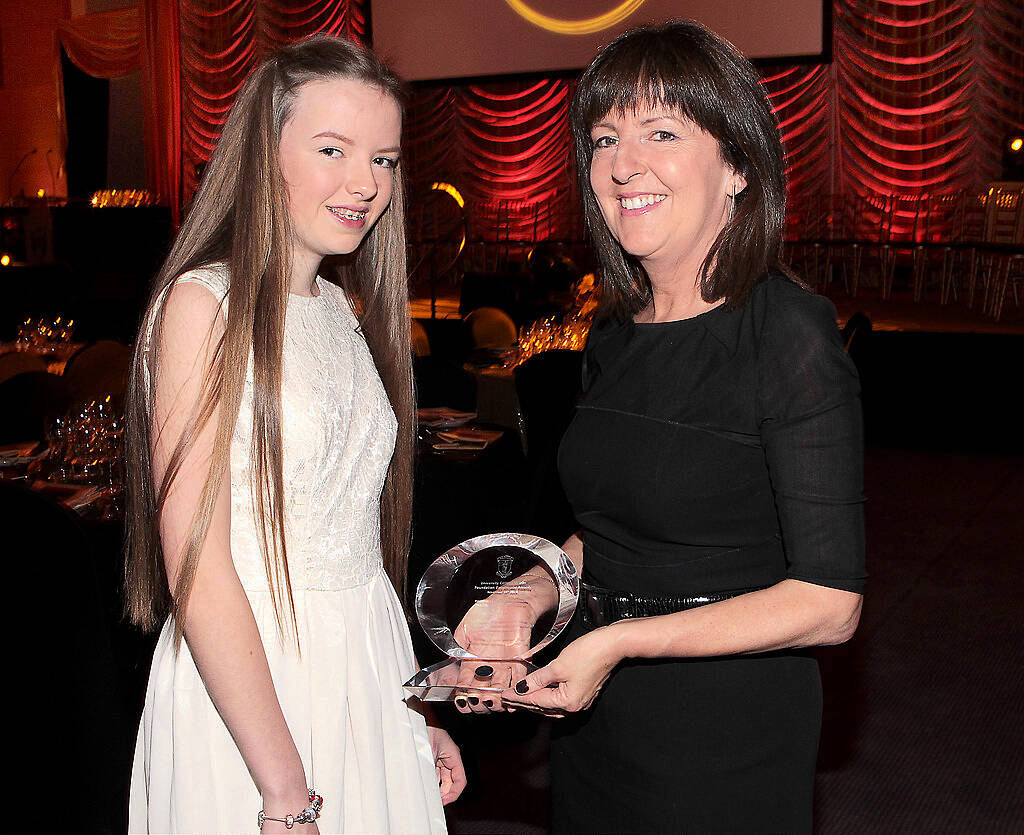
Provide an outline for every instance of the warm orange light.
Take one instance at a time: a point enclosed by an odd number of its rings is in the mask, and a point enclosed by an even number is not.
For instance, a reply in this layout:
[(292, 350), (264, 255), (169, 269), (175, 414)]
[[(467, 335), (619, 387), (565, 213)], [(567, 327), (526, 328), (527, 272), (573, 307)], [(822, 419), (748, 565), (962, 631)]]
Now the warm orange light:
[(460, 208), (464, 208), (465, 204), (465, 200), (459, 191), (454, 185), (444, 182), (435, 182), (430, 185), (431, 190), (440, 190), (450, 195), (456, 201)]
[[(433, 182), (430, 187), (431, 190), (438, 190), (446, 193), (453, 198), (461, 210), (464, 210), (465, 205), (465, 201), (462, 195), (454, 185), (444, 182)], [(462, 252), (466, 243), (465, 227), (464, 227), (458, 251), (458, 255)]]
[(1009, 146), (1011, 151), (1016, 152), (1014, 153), (1021, 151), (1022, 147), (1024, 147), (1024, 138), (1018, 137), (1012, 139)]
[(11, 257), (5, 253), (0, 258), (0, 266), (6, 267), (10, 265), (11, 261)]
[(41, 188), (40, 187), (37, 191), (36, 196), (39, 198), (44, 198), (46, 194), (45, 189)]
[(533, 9), (523, 0), (504, 0), (512, 10), (529, 22), (540, 28), (560, 34), (573, 35), (583, 35), (592, 34), (614, 26), (623, 21), (643, 5), (646, 0), (625, 0), (614, 8), (602, 14), (583, 19), (561, 19), (548, 16)]
[(151, 193), (143, 189), (103, 189), (94, 193), (91, 199), (91, 205), (95, 207), (135, 207), (152, 205), (155, 201)]

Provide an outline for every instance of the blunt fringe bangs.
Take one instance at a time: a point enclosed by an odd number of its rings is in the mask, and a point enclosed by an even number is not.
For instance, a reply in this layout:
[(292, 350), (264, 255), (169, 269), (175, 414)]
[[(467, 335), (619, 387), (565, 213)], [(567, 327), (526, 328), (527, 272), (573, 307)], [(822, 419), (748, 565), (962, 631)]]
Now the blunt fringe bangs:
[(643, 107), (662, 106), (683, 116), (717, 140), (723, 161), (746, 179), (747, 187), (737, 196), (734, 216), (713, 243), (699, 275), (702, 298), (709, 302), (723, 300), (730, 309), (744, 304), (754, 286), (770, 274), (792, 275), (780, 259), (785, 213), (785, 163), (777, 123), (755, 69), (731, 44), (694, 21), (674, 21), (663, 24), (644, 26), (623, 33), (602, 49), (581, 76), (572, 103), (570, 117), (578, 179), (585, 220), (603, 269), (601, 318), (633, 316), (651, 300), (651, 283), (639, 261), (620, 247), (606, 227), (590, 182), (590, 166), (593, 158), (592, 127), (609, 112), (631, 112)]

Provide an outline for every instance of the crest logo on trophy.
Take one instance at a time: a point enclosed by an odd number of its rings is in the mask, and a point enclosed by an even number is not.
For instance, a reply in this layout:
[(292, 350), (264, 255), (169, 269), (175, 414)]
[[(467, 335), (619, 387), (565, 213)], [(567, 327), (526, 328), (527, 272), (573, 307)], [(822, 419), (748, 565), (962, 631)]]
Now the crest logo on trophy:
[(578, 599), (579, 581), (573, 561), (557, 546), (544, 538), (518, 533), (497, 533), (472, 538), (448, 550), (427, 567), (416, 589), (415, 611), (423, 631), (448, 658), (418, 672), (403, 686), (423, 701), (450, 701), (460, 694), (499, 692), (537, 667), (528, 660), (560, 634), (573, 614)]

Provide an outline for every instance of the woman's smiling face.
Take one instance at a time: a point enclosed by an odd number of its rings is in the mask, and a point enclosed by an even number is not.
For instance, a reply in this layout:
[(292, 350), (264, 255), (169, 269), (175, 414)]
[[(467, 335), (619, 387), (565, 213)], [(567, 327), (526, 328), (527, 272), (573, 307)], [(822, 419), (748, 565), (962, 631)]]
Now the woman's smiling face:
[(746, 182), (723, 161), (717, 140), (670, 107), (642, 105), (634, 111), (610, 111), (590, 131), (594, 147), (589, 179), (608, 229), (624, 249), (642, 261), (648, 272), (666, 270), (675, 275), (680, 268), (696, 277), (702, 261), (728, 218), (730, 194), (742, 191)]

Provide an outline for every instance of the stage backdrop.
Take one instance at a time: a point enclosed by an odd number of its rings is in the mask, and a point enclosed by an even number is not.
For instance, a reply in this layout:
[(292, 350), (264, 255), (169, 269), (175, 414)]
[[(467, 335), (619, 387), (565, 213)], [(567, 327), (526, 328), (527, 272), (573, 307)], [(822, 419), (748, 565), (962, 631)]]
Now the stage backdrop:
[[(1000, 140), (1009, 129), (1024, 127), (1024, 4), (1014, 0), (835, 0), (833, 7), (833, 63), (763, 66), (765, 83), (780, 120), (787, 149), (792, 206), (798, 207), (811, 195), (833, 191), (860, 195), (925, 194), (980, 187), (1000, 175)], [(259, 59), (277, 44), (320, 30), (366, 40), (368, 8), (362, 0), (141, 0), (139, 49), (122, 26), (105, 46), (101, 27), (93, 28), (74, 45), (70, 28), (61, 33), (70, 56), (85, 70), (95, 58), (103, 74), (112, 74), (111, 62), (141, 66), (150, 86), (146, 138), (155, 186), (176, 208), (187, 202), (241, 82)], [(472, 237), (493, 237), (497, 223), (512, 237), (529, 238), (540, 230), (555, 237), (571, 234), (574, 200), (566, 116), (572, 82), (561, 78), (530, 79), (452, 86), (418, 86), (413, 93), (406, 133), (405, 169), (415, 196), (438, 180), (453, 183), (471, 204)], [(419, 4), (429, 16), (431, 4)]]
[(399, 72), (409, 80), (453, 79), (461, 77), (582, 70), (600, 47), (619, 34), (638, 25), (679, 17), (695, 18), (724, 37), (750, 58), (827, 58), (825, 22), (827, 8), (824, 0), (434, 0), (425, 15), (423, 0), (388, 0), (373, 5), (372, 32), (374, 47), (392, 58)]

